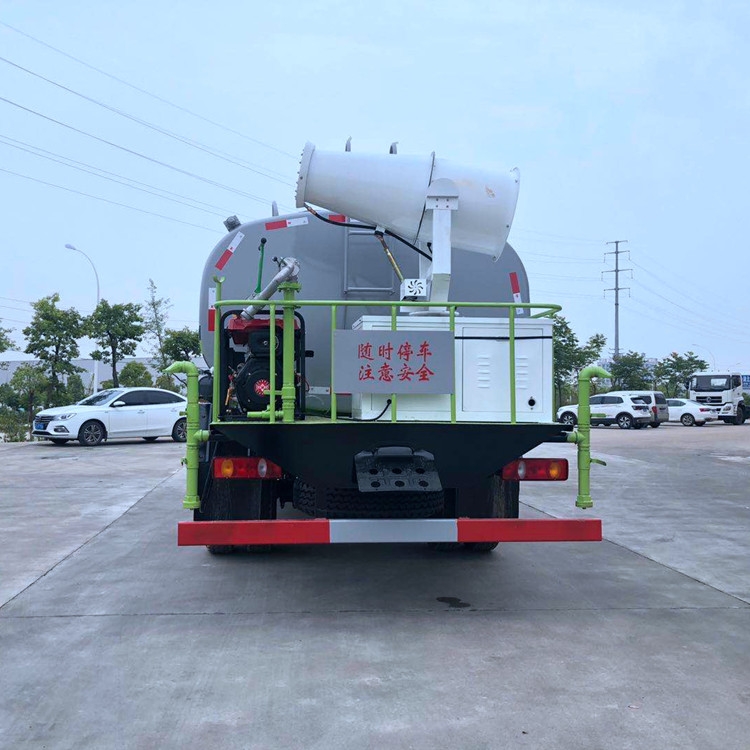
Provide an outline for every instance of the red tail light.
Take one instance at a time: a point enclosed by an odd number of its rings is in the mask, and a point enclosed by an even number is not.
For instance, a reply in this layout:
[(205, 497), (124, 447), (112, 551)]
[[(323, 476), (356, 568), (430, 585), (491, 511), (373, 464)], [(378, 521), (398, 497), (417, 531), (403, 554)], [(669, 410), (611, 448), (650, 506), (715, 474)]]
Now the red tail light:
[(264, 458), (258, 457), (220, 457), (213, 460), (213, 477), (219, 479), (278, 479), (282, 477), (283, 471), (278, 465)]
[(502, 469), (502, 478), (506, 480), (535, 481), (563, 481), (568, 479), (569, 472), (568, 459), (528, 458), (530, 459), (519, 459), (508, 464)]
[(658, 415), (658, 407), (655, 405), (650, 408), (655, 417), (656, 416)]

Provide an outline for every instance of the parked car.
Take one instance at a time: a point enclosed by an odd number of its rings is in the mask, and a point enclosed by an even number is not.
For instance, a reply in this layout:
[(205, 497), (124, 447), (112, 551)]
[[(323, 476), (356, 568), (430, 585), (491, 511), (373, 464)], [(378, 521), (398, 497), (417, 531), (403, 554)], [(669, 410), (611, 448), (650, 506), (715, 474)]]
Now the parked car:
[[(640, 398), (635, 396), (615, 394), (603, 394), (592, 396), (589, 400), (591, 411), (591, 425), (609, 425), (616, 424), (622, 429), (638, 429), (650, 423), (652, 417), (648, 405)], [(563, 424), (574, 425), (578, 422), (578, 404), (560, 407), (557, 412), (557, 420)]]
[(651, 417), (649, 425), (654, 428), (658, 428), (660, 424), (669, 420), (669, 411), (666, 398), (662, 392), (658, 391), (640, 391), (629, 390), (625, 391), (613, 391), (608, 395), (625, 395), (640, 398), (648, 404), (650, 409)]
[(98, 392), (74, 405), (52, 408), (41, 411), (35, 416), (32, 435), (63, 445), (71, 440), (78, 440), (82, 446), (94, 446), (109, 438), (126, 438), (140, 437), (147, 441), (153, 441), (162, 436), (171, 436), (176, 442), (186, 442), (186, 419), (183, 415), (188, 401), (184, 396), (170, 391), (154, 388), (114, 388)]
[(687, 399), (668, 399), (669, 421), (680, 422), (687, 427), (692, 425), (703, 426), (708, 421), (717, 420), (719, 417), (720, 406), (709, 406)]

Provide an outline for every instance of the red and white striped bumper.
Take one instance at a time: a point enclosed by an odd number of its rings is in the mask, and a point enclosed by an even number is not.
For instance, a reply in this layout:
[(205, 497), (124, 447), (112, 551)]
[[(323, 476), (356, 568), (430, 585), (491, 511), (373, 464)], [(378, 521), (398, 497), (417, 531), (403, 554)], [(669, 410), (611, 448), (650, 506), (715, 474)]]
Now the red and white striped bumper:
[(482, 542), (590, 542), (602, 540), (601, 519), (460, 519), (390, 520), (292, 520), (183, 522), (178, 524), (178, 546), (213, 545), (273, 545), (360, 543)]

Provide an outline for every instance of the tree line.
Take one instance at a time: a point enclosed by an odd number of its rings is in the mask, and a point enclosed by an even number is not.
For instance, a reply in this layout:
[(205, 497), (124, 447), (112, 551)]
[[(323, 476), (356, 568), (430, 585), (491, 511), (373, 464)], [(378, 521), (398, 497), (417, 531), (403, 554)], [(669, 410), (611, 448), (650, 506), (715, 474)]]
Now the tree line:
[[(36, 357), (37, 363), (26, 363), (17, 368), (7, 384), (0, 385), (0, 432), (8, 439), (21, 439), (26, 429), (30, 430), (34, 415), (40, 409), (76, 403), (93, 390), (93, 381), (87, 385), (81, 378), (82, 369), (72, 363), (80, 356), (79, 339), (90, 338), (96, 347), (90, 353), (91, 358), (109, 366), (109, 377), (98, 384), (100, 388), (114, 387), (155, 386), (177, 391), (174, 379), (162, 372), (174, 361), (189, 359), (200, 354), (200, 341), (198, 332), (187, 327), (176, 329), (168, 327), (168, 314), (171, 304), (169, 298), (159, 298), (154, 280), (149, 280), (148, 297), (145, 303), (111, 303), (105, 299), (101, 300), (91, 315), (85, 317), (74, 308), (63, 309), (59, 306), (60, 296), (54, 293), (32, 303), (33, 315), (31, 323), (22, 330), (26, 345), (24, 351)], [(127, 363), (120, 369), (123, 358), (135, 355), (137, 346), (145, 340), (153, 367), (160, 373), (154, 381), (146, 365), (136, 362)], [(12, 329), (0, 328), (0, 352), (13, 349)]]
[[(613, 358), (607, 368), (612, 376), (608, 390), (660, 390), (669, 398), (687, 395), (684, 385), (685, 381), (695, 372), (708, 369), (708, 363), (691, 351), (681, 354), (673, 352), (659, 360), (652, 367), (644, 353), (630, 351)], [(602, 359), (602, 353), (607, 341), (603, 334), (595, 334), (582, 344), (564, 317), (555, 314), (553, 328), (554, 375), (556, 406), (577, 401), (577, 376), (581, 369)], [(592, 385), (592, 394), (603, 387), (594, 381)]]

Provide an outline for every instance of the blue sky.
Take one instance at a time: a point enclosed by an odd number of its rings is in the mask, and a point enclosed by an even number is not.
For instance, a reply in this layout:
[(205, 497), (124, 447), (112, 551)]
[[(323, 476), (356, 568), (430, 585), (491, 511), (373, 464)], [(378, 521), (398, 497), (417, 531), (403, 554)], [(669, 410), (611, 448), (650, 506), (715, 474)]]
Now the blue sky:
[[(172, 303), (171, 326), (197, 325), (197, 297), (203, 263), (223, 232), (222, 219), (233, 212), (244, 220), (269, 216), (271, 200), (291, 209), (299, 154), (307, 139), (324, 148), (341, 148), (350, 135), (355, 150), (384, 152), (397, 140), (400, 153), (430, 153), (468, 163), (522, 171), (519, 204), (510, 239), (528, 269), (533, 302), (558, 302), (581, 339), (600, 331), (614, 344), (613, 282), (606, 241), (628, 239), (622, 265), (634, 271), (621, 278), (620, 347), (658, 357), (691, 349), (715, 365), (750, 372), (745, 226), (750, 124), (750, 56), (744, 36), (750, 17), (746, 2), (398, 2), (236, 3), (99, 2), (4, 2), (0, 15), (0, 98), (0, 127), (1, 250), (5, 272), (0, 279), (0, 325), (20, 330), (31, 318), (29, 302), (58, 291), (64, 304), (90, 313), (96, 299), (93, 272), (83, 256), (63, 248), (69, 242), (89, 254), (99, 273), (102, 296), (112, 302), (145, 301), (149, 277)], [(173, 202), (34, 155), (17, 147), (66, 158), (159, 191), (171, 191)], [(30, 74), (14, 64), (149, 124), (201, 144), (200, 148), (183, 143)], [(120, 149), (71, 130), (40, 115), (119, 145)]]

